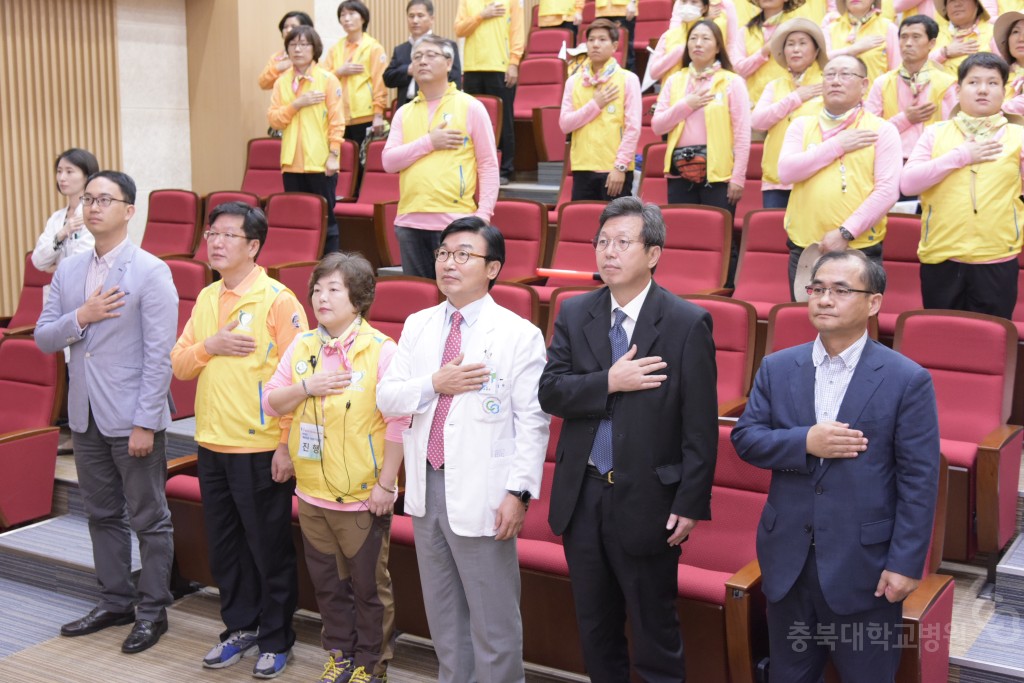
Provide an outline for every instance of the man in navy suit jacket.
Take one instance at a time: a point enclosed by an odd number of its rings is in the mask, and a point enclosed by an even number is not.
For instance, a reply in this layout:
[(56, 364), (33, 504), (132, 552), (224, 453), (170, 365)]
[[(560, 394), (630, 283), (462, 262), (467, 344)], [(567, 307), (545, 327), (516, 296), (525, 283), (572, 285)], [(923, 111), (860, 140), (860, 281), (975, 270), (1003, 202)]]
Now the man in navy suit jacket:
[(762, 362), (746, 409), (731, 436), (740, 458), (774, 473), (757, 535), (757, 549), (768, 606), (771, 679), (790, 683), (817, 683), (830, 655), (844, 683), (893, 681), (899, 661), (898, 634), (902, 600), (916, 588), (923, 573), (933, 525), (940, 457), (936, 402), (930, 375), (922, 367), (866, 337), (866, 322), (880, 307), (885, 285), (885, 271), (856, 250), (827, 253), (816, 263), (809, 292), (809, 316), (819, 334), (816, 341), (770, 355)]

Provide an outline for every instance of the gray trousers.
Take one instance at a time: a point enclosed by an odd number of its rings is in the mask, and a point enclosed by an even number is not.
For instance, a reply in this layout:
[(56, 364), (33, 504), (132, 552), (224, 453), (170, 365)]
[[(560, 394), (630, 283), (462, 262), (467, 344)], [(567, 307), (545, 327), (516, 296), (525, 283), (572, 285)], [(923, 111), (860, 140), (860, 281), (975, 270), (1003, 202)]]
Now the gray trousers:
[(463, 537), (453, 533), (447, 518), (444, 472), (427, 465), (425, 516), (412, 518), (416, 551), (428, 624), (439, 663), (439, 683), (516, 683), (525, 681), (522, 654), (522, 624), (520, 612), (520, 577), (515, 540), (497, 542), (491, 537)]
[(100, 608), (116, 612), (130, 612), (136, 603), (136, 590), (131, 579), (131, 553), (130, 530), (134, 530), (139, 540), (142, 566), (138, 584), (137, 619), (156, 621), (166, 618), (165, 608), (172, 602), (169, 581), (173, 559), (173, 540), (171, 519), (165, 493), (167, 471), (165, 431), (155, 432), (153, 450), (147, 457), (133, 457), (128, 454), (128, 437), (106, 437), (100, 433), (90, 412), (89, 425), (85, 433), (73, 432), (74, 453), (80, 488), (88, 518), (97, 578), (101, 593)]

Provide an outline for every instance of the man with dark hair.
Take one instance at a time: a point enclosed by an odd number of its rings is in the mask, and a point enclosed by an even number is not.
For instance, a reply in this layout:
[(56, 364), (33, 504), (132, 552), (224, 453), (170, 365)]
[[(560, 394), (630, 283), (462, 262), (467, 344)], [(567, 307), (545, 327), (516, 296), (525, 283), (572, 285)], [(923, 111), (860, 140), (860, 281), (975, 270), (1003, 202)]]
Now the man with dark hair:
[(221, 274), (221, 280), (203, 289), (170, 356), (175, 375), (182, 380), (198, 379), (195, 404), (198, 469), (212, 574), (220, 590), (221, 615), (226, 627), (215, 647), (203, 659), (204, 668), (226, 668), (258, 648), (260, 655), (252, 675), (262, 678), (276, 677), (286, 667), (295, 638), (291, 623), (297, 600), (296, 562), (291, 532), (292, 468), (288, 448), (290, 417), (278, 419), (265, 415), (260, 406), (262, 388), (276, 371), (281, 354), (307, 326), (306, 314), (293, 293), (268, 275), (255, 261), (269, 230), (264, 212), (240, 201), (218, 205), (209, 215), (209, 229), (203, 234), (208, 243), (209, 264)]
[(519, 609), (520, 583), (516, 543), (530, 500), (539, 496), (550, 421), (538, 404), (537, 389), (545, 355), (543, 339), (536, 326), (495, 303), (487, 292), (503, 266), (506, 248), (500, 231), (475, 216), (454, 221), (441, 234), (441, 243), (435, 254), (437, 283), (447, 301), (411, 315), (405, 323), (397, 352), (378, 390), (378, 405), (385, 416), (416, 415), (404, 441), (406, 482), (405, 512), (412, 516), (424, 605), (439, 664), (439, 682), (515, 683), (524, 681), (521, 620)]
[[(122, 646), (123, 653), (138, 653), (154, 645), (168, 628), (166, 608), (172, 601), (169, 580), (173, 558), (173, 532), (165, 495), (166, 468), (165, 431), (170, 422), (168, 396), (171, 373), (169, 354), (176, 330), (178, 298), (167, 264), (130, 243), (127, 226), (134, 213), (135, 183), (128, 175), (113, 171), (101, 171), (89, 177), (82, 200), (86, 227), (95, 238), (94, 249), (64, 259), (56, 270), (48, 297), (34, 332), (39, 349), (48, 353), (70, 347), (68, 413), (79, 485), (88, 518), (101, 602), (86, 616), (61, 627), (62, 636), (83, 636), (116, 625), (135, 623)], [(137, 592), (131, 577), (131, 530), (138, 536), (142, 563)]]
[(665, 242), (665, 225), (659, 208), (631, 196), (613, 200), (602, 214), (594, 242), (598, 269), (607, 287), (564, 301), (557, 319), (539, 394), (542, 409), (564, 419), (551, 494), (549, 521), (553, 532), (563, 536), (587, 672), (595, 683), (619, 683), (630, 680), (630, 654), (623, 628), (629, 615), (634, 670), (645, 681), (682, 683), (686, 670), (676, 605), (679, 547), (699, 520), (710, 519), (710, 497), (717, 452), (717, 400), (715, 355), (710, 314), (657, 285), (652, 278)]
[(953, 119), (927, 127), (909, 159), (901, 183), (904, 194), (920, 194), (925, 223), (918, 249), (923, 307), (964, 310), (1011, 318), (1018, 299), (1018, 256), (1023, 244), (1019, 223), (1024, 207), (1021, 197), (1024, 157), (1022, 150), (1023, 126), (1008, 122), (1001, 110), (1009, 67), (997, 54), (977, 52), (959, 66), (959, 111)]
[[(413, 71), (412, 53), (413, 47), (422, 36), (432, 34), (434, 22), (434, 6), (432, 0), (409, 0), (406, 9), (406, 14), (409, 39), (395, 47), (391, 60), (384, 73), (383, 80), (387, 87), (396, 89), (398, 108), (416, 96), (418, 88)], [(450, 40), (453, 52), (453, 61), (447, 77), (448, 81), (455, 84), (457, 88), (461, 88), (462, 82), (461, 64), (457, 48)]]
[[(867, 322), (880, 308), (885, 287), (885, 270), (857, 249), (825, 253), (815, 264), (808, 291), (810, 320), (819, 333), (815, 341), (770, 355), (762, 362), (746, 409), (731, 435), (739, 457), (772, 473), (771, 487), (757, 533), (757, 550), (767, 605), (772, 679), (795, 683), (817, 683), (830, 657), (844, 681), (893, 682), (904, 645), (899, 644), (902, 600), (915, 590), (924, 571), (938, 491), (939, 435), (935, 397), (930, 374), (918, 365), (867, 336)], [(856, 638), (871, 628), (877, 637)]]

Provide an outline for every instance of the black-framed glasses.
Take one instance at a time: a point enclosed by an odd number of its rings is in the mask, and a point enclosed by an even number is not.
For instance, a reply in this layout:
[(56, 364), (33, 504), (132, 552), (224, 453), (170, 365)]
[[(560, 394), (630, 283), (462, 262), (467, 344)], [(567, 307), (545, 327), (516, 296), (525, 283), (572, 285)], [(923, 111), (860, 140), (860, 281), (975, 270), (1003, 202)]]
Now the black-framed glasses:
[(804, 288), (810, 298), (819, 298), (828, 293), (837, 298), (843, 299), (848, 298), (855, 293), (869, 294), (869, 295), (877, 293), (869, 290), (858, 289), (841, 286), (837, 286), (827, 287), (819, 285), (809, 285)]
[(132, 202), (104, 195), (96, 197), (86, 194), (81, 197), (82, 204), (87, 207), (92, 205), (94, 203), (103, 208), (108, 208), (112, 202), (119, 202), (128, 205), (132, 205)]
[(592, 242), (594, 249), (599, 252), (607, 250), (610, 246), (615, 252), (623, 252), (630, 248), (631, 244), (636, 243), (642, 243), (642, 240), (633, 240), (625, 238), (616, 238), (612, 239), (606, 238), (595, 238)]
[(457, 264), (463, 264), (467, 263), (470, 257), (475, 257), (487, 260), (487, 256), (478, 254), (465, 250), (458, 250), (450, 251), (444, 248), (438, 248), (433, 252), (435, 260), (442, 263), (447, 262), (452, 256)]

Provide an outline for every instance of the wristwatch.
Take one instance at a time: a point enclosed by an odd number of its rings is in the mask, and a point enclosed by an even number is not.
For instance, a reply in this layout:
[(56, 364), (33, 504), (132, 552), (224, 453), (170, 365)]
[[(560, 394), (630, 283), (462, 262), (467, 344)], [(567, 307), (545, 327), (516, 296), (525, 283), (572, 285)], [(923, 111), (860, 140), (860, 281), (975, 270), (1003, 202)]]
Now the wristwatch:
[(856, 238), (849, 230), (842, 226), (838, 227), (838, 231), (843, 239), (847, 241), (852, 241)]
[(623, 173), (627, 172), (628, 166), (624, 164), (617, 163), (613, 166), (614, 170)]
[(530, 502), (532, 498), (532, 494), (527, 490), (513, 491), (515, 490), (508, 490), (508, 493), (516, 497), (523, 503), (524, 507), (528, 509)]

